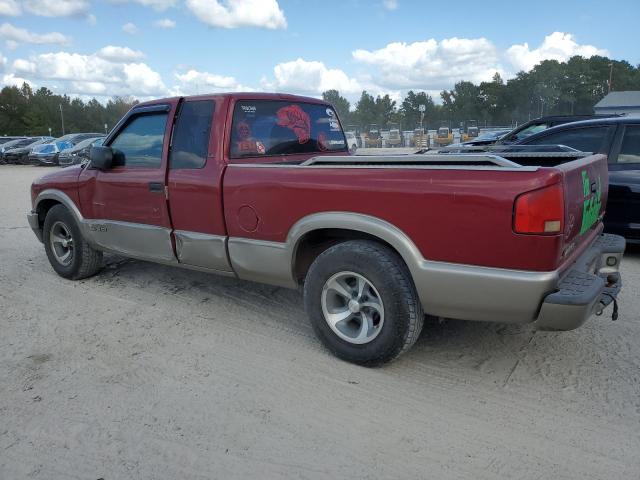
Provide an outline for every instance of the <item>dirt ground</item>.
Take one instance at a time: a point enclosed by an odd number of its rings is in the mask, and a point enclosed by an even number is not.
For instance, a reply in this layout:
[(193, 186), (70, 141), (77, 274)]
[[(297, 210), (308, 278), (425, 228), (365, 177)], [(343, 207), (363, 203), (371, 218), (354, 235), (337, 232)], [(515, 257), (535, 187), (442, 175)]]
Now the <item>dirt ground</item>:
[(378, 369), (366, 369), (342, 362), (328, 354), (313, 337), (298, 292), (110, 256), (99, 276), (80, 282), (65, 281), (52, 272), (42, 247), (26, 224), (30, 181), (46, 171), (36, 167), (0, 166), (0, 479), (165, 479), (306, 478), (561, 479), (640, 479), (640, 252), (625, 255), (619, 321), (611, 322), (607, 312), (574, 332), (554, 333), (534, 332), (530, 327), (470, 322), (429, 322), (416, 346), (392, 365)]

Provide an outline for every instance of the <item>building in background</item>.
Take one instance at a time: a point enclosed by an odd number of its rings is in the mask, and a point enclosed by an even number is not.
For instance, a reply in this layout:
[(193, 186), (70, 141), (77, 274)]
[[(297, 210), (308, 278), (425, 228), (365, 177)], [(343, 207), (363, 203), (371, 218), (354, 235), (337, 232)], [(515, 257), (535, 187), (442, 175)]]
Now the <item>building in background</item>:
[(619, 114), (636, 115), (640, 116), (640, 91), (616, 91), (608, 94), (593, 107), (596, 114)]

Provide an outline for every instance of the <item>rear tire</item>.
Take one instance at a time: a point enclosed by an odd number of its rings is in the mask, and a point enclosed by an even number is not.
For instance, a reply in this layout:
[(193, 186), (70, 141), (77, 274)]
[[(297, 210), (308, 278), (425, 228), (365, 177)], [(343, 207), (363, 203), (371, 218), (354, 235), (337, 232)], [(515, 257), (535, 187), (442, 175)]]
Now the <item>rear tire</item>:
[(58, 275), (71, 280), (77, 280), (89, 277), (97, 273), (102, 267), (102, 252), (93, 249), (82, 236), (80, 229), (71, 212), (64, 205), (56, 205), (50, 209), (46, 216), (43, 229), (43, 240), (47, 256), (52, 267)]
[(419, 336), (423, 326), (424, 313), (409, 271), (399, 255), (384, 245), (369, 240), (356, 240), (343, 242), (328, 249), (318, 256), (309, 269), (304, 286), (304, 299), (305, 307), (315, 333), (326, 347), (341, 359), (364, 366), (378, 366), (393, 360), (412, 346)]

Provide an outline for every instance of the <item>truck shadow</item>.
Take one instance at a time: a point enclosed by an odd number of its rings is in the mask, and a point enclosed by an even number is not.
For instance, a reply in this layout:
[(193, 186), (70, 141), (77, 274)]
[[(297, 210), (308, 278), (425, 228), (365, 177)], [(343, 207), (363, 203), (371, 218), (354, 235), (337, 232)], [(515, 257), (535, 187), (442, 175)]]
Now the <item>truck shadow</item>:
[[(624, 353), (612, 350), (623, 333), (620, 328), (623, 319), (613, 324), (603, 316), (591, 318), (583, 327), (571, 332), (539, 332), (530, 324), (508, 324), (438, 319), (427, 317), (422, 334), (412, 349), (396, 361), (381, 369), (380, 373), (422, 379), (427, 383), (432, 374), (444, 376), (456, 383), (510, 388), (527, 385), (558, 392), (598, 389), (598, 382), (608, 383), (611, 373), (621, 361), (636, 363)], [(243, 329), (258, 329), (262, 332), (308, 348), (316, 355), (323, 351), (306, 318), (300, 292), (261, 284), (113, 256), (107, 256), (105, 270), (89, 281), (115, 288), (130, 300), (143, 304), (153, 301), (178, 314), (188, 323), (191, 316), (215, 322), (222, 320)], [(338, 369), (354, 369), (336, 359)], [(331, 365), (336, 365), (328, 352), (327, 356)]]

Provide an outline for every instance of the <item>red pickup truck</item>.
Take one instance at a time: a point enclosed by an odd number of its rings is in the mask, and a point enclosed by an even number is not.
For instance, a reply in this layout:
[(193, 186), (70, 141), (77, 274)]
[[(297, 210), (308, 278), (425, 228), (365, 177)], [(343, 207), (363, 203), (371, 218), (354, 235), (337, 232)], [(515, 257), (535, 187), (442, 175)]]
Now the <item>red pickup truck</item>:
[(137, 105), (119, 122), (101, 147), (93, 147), (89, 164), (60, 170), (36, 180), (32, 186), (32, 211), (27, 215), (30, 225), (43, 244), (53, 269), (64, 278), (79, 279), (94, 275), (101, 267), (102, 252), (113, 252), (129, 257), (303, 290), (305, 307), (319, 339), (340, 358), (364, 365), (379, 365), (396, 357), (413, 345), (421, 331), (425, 313), (439, 317), (517, 323), (535, 322), (540, 329), (573, 330), (614, 300), (622, 284), (618, 269), (625, 246), (622, 237), (601, 234), (608, 186), (606, 157), (599, 155), (577, 158), (561, 154), (508, 156), (468, 155), (349, 156), (343, 129), (332, 106), (320, 100), (289, 95), (246, 93), (163, 99)]

